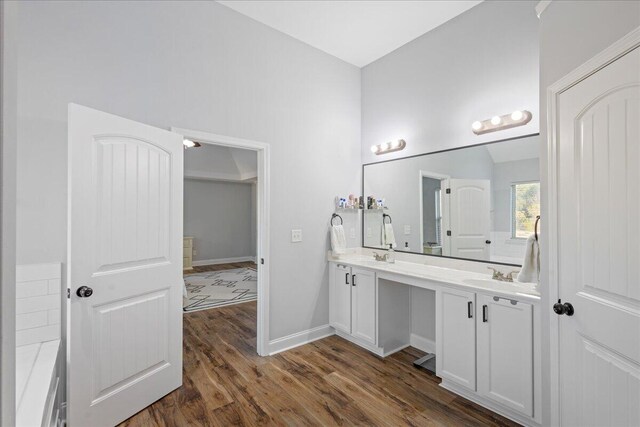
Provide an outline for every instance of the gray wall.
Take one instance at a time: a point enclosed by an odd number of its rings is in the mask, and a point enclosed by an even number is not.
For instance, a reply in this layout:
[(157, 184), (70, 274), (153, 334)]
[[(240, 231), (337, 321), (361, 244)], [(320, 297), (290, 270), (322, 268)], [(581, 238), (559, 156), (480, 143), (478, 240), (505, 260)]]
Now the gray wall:
[[(17, 22), (18, 6), (16, 2), (4, 2), (0, 3), (0, 93), (1, 97), (0, 112), (0, 175), (0, 199), (0, 301), (3, 305), (0, 321), (0, 425), (5, 426), (15, 425), (16, 386), (15, 367), (15, 305), (7, 302), (15, 301), (16, 292), (15, 281), (16, 203), (17, 117)], [(62, 367), (61, 375), (64, 376), (64, 368)]]
[[(91, 2), (19, 2), (18, 113), (18, 263), (66, 261), (67, 133), (67, 103), (74, 102), (162, 128), (176, 126), (265, 142), (271, 144), (271, 239), (270, 340), (328, 324), (328, 277), (326, 253), (329, 247), (328, 226), (336, 194), (357, 193), (360, 186), (360, 69), (337, 59), (214, 2)], [(305, 241), (293, 245), (290, 241), (291, 228), (303, 228)], [(345, 217), (348, 229), (356, 226), (356, 217)], [(351, 246), (360, 243), (355, 238), (348, 241)]]
[[(541, 116), (538, 112), (538, 23), (534, 8), (536, 1), (486, 1), (362, 69), (362, 158), (365, 163), (528, 134), (537, 133)], [(527, 126), (476, 136), (471, 129), (472, 122), (511, 112), (518, 109), (527, 109), (533, 113), (533, 119)], [(378, 157), (370, 152), (371, 145), (399, 138), (407, 140), (407, 149)]]
[(255, 218), (255, 204), (251, 198), (256, 194), (252, 189), (253, 183), (242, 183), (186, 179), (184, 185), (184, 236), (194, 236), (194, 247), (197, 253), (193, 256), (194, 261), (254, 256), (256, 248), (255, 233), (255, 228), (252, 223)]
[[(435, 191), (441, 188), (441, 180), (425, 177), (422, 178), (422, 179), (422, 187), (423, 193), (422, 197), (423, 203), (422, 207), (423, 219), (423, 239), (424, 243), (431, 242), (437, 242), (436, 211)], [(422, 251), (419, 247), (417, 251)]]
[[(549, 86), (589, 59), (597, 54), (632, 30), (640, 26), (640, 2), (634, 1), (553, 1), (542, 14), (540, 20), (540, 117), (546, 117), (546, 91)], [(547, 215), (547, 180), (548, 166), (546, 152), (548, 138), (546, 121), (541, 121), (541, 170), (542, 222)], [(541, 289), (548, 289), (548, 247), (543, 233), (541, 239)], [(550, 378), (546, 374), (543, 378), (543, 425), (549, 425), (549, 396)], [(543, 333), (543, 373), (549, 373), (549, 357), (551, 346), (548, 335)], [(551, 312), (543, 310), (542, 323), (542, 331), (548, 331)], [(547, 293), (542, 292), (542, 307), (550, 307)]]

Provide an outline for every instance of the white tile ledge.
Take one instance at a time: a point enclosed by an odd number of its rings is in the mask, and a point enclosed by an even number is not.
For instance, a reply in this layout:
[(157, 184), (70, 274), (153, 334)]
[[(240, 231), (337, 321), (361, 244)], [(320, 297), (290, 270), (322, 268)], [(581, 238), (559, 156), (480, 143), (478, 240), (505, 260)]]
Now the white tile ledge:
[(50, 341), (23, 346), (16, 348), (16, 358), (18, 362), (16, 368), (16, 427), (30, 427), (42, 425), (54, 374), (61, 340)]

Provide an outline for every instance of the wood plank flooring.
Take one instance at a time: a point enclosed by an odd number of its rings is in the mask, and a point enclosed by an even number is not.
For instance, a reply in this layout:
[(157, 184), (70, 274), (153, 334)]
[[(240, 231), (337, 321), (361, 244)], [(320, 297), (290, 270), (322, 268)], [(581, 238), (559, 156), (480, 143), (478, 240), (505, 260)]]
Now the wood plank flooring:
[(249, 268), (256, 268), (256, 264), (251, 261), (246, 262), (242, 262), (221, 264), (214, 265), (198, 266), (193, 266), (192, 270), (184, 270), (184, 275), (186, 275), (204, 272), (226, 270), (226, 269)]
[(346, 425), (397, 426), (512, 426), (516, 424), (438, 386), (440, 380), (432, 374), (412, 366), (412, 361), (424, 354), (410, 347), (383, 360), (335, 335), (270, 357), (259, 357), (256, 352), (256, 301), (184, 314), (184, 371), (183, 386), (121, 424), (128, 427), (146, 426), (229, 426), (233, 425), (322, 426)]

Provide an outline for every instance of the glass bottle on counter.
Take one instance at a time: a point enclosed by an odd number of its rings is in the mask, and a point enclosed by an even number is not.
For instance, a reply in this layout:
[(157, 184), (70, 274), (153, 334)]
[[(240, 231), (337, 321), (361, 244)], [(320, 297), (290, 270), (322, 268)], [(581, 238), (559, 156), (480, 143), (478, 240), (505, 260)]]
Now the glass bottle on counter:
[(389, 244), (389, 248), (387, 254), (387, 262), (390, 263), (395, 263), (395, 252), (392, 244)]

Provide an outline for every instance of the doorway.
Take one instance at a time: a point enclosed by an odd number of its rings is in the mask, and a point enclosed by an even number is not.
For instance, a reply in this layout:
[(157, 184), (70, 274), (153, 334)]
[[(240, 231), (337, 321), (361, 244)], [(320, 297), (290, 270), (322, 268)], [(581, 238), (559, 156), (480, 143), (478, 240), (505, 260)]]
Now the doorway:
[[(185, 222), (185, 245), (190, 242), (192, 246), (192, 256), (191, 265), (185, 265), (197, 275), (186, 281), (185, 291), (206, 285), (205, 281), (212, 279), (231, 282), (239, 280), (252, 280), (251, 274), (255, 254), (255, 274), (257, 303), (256, 348), (258, 354), (262, 356), (269, 354), (268, 325), (268, 296), (269, 274), (268, 263), (269, 215), (269, 145), (264, 143), (180, 128), (172, 128), (172, 131), (182, 135), (184, 139), (196, 142), (202, 146), (198, 148), (188, 148), (184, 158), (186, 167), (190, 150), (208, 150), (220, 156), (228, 155), (235, 159), (238, 176), (234, 177), (227, 171), (210, 171), (206, 173), (185, 169), (185, 221), (190, 221), (189, 208), (187, 198), (196, 196), (212, 184), (223, 191), (235, 191), (236, 195), (247, 192), (255, 204), (255, 214), (249, 213), (250, 223), (255, 224), (255, 232), (251, 231), (254, 247), (251, 254), (238, 255), (240, 252), (226, 252), (229, 256), (220, 255), (220, 245), (197, 236), (188, 236), (191, 226)], [(239, 303), (243, 297), (248, 301), (251, 297), (251, 290), (245, 287), (236, 289), (236, 294), (241, 294)], [(255, 171), (251, 170), (251, 159), (255, 159)], [(230, 275), (240, 275), (233, 280), (229, 280)], [(234, 304), (231, 292), (229, 303)], [(211, 223), (213, 227), (216, 219), (212, 217)], [(201, 253), (203, 249), (211, 252)], [(193, 223), (194, 230), (199, 228)], [(240, 186), (233, 189), (228, 186)], [(222, 301), (222, 306), (229, 305)]]

